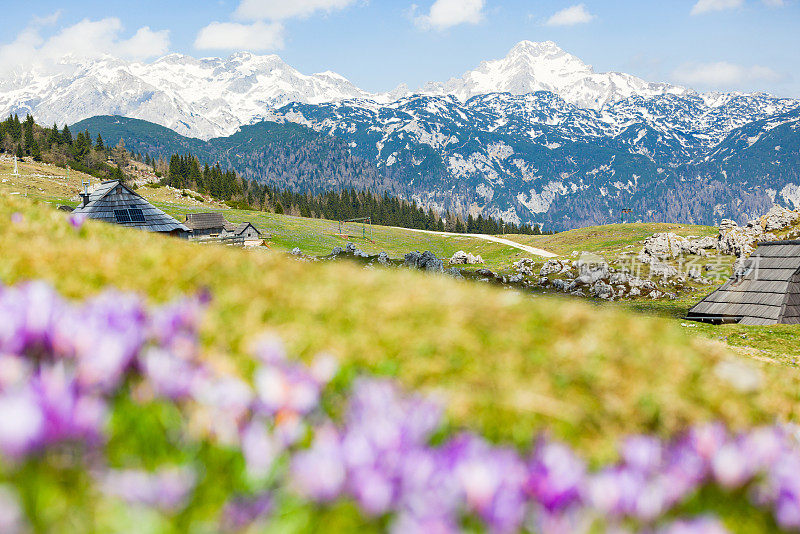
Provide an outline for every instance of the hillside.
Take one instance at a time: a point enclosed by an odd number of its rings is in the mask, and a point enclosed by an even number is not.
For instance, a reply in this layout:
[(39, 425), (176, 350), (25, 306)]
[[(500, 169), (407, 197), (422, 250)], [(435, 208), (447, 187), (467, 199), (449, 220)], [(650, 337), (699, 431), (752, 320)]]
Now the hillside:
[[(17, 284), (26, 280), (46, 281), (70, 299), (83, 299), (109, 287), (143, 294), (153, 304), (202, 291), (212, 296), (200, 333), (202, 349), (213, 368), (247, 376), (258, 364), (248, 353), (256, 334), (265, 331), (281, 336), (291, 353), (309, 362), (320, 350), (333, 354), (341, 368), (335, 391), (325, 395), (325, 405), (337, 413), (342, 391), (354, 377), (365, 373), (392, 378), (410, 389), (431, 395), (446, 406), (446, 435), (473, 430), (495, 442), (526, 449), (540, 433), (571, 446), (593, 463), (610, 461), (623, 436), (644, 433), (665, 437), (678, 435), (694, 422), (718, 421), (736, 429), (798, 418), (795, 396), (800, 380), (793, 368), (734, 355), (721, 344), (693, 337), (676, 323), (556, 298), (526, 298), (516, 293), (406, 271), (361, 269), (346, 263), (304, 263), (281, 255), (199, 245), (89, 221), (76, 230), (62, 213), (18, 196), (0, 196), (0, 220), (13, 221), (0, 227), (5, 256), (0, 271), (2, 284)], [(179, 532), (186, 525), (206, 522), (215, 515), (228, 488), (258, 487), (235, 478), (242, 464), (230, 450), (212, 441), (202, 449), (192, 449), (188, 436), (176, 442), (167, 430), (182, 419), (169, 405), (149, 404), (145, 392), (116, 408), (108, 449), (114, 466), (130, 465), (137, 457), (150, 462), (185, 462), (195, 454), (210, 479), (199, 479), (193, 507), (178, 515), (148, 511), (143, 529), (152, 532)], [(114, 529), (131, 522), (133, 517), (110, 496), (94, 494), (91, 481), (83, 480), (77, 490), (58, 475), (58, 464), (46, 459), (37, 464), (39, 474), (15, 480), (23, 488), (37, 488), (68, 506), (36, 515), (38, 528), (49, 530), (67, 519), (79, 529)], [(377, 524), (345, 505), (318, 509), (300, 505), (280, 488), (274, 504), (279, 507), (268, 522), (277, 529), (302, 530), (325, 524), (338, 531)], [(759, 532), (772, 525), (769, 514), (755, 513), (741, 497), (710, 494), (690, 504), (716, 513), (745, 532)], [(733, 373), (755, 374), (745, 387)]]

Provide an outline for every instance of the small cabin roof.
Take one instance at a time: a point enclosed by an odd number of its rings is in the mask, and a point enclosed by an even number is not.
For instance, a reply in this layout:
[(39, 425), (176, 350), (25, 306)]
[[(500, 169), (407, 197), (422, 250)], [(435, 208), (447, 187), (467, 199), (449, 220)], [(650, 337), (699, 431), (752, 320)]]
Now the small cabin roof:
[(169, 215), (154, 206), (135, 192), (117, 180), (103, 182), (90, 193), (87, 203), (76, 208), (72, 213), (85, 215), (89, 218), (154, 232), (172, 232), (176, 230), (188, 232), (188, 228)]
[(223, 229), (230, 230), (236, 227), (228, 222), (222, 214), (218, 212), (206, 212), (202, 213), (191, 213), (186, 215), (186, 225), (189, 229), (194, 230)]
[(751, 256), (745, 262), (740, 273), (735, 275), (719, 288), (689, 310), (686, 318), (716, 322), (738, 322), (745, 325), (800, 324), (800, 241), (773, 241), (761, 243)]

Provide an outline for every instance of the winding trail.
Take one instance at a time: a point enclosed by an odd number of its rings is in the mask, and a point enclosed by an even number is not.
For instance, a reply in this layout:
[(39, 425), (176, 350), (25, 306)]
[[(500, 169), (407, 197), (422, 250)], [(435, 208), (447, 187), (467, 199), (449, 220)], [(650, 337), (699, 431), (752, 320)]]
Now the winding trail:
[(439, 235), (447, 237), (467, 237), (485, 240), (509, 246), (529, 253), (535, 255), (546, 258), (553, 258), (558, 256), (557, 254), (541, 249), (522, 244), (503, 238), (492, 235), (476, 234), (466, 234), (426, 230), (394, 227), (403, 230), (421, 233)]

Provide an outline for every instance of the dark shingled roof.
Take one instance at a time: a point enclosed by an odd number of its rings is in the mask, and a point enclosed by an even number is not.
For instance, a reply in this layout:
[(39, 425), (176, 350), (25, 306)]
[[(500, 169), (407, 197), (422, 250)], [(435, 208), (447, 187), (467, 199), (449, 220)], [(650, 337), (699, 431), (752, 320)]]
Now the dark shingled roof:
[(761, 243), (754, 253), (745, 262), (741, 273), (733, 277), (717, 290), (689, 310), (687, 319), (714, 322), (736, 322), (747, 325), (800, 324), (800, 241), (774, 241)]
[[(117, 181), (107, 181), (102, 183), (90, 194), (88, 204), (79, 206), (72, 212), (76, 214), (84, 214), (89, 218), (149, 231), (170, 233), (176, 230), (183, 232), (188, 232), (188, 228), (150, 203), (126, 186)], [(127, 210), (140, 210), (132, 213)]]
[(227, 221), (221, 213), (215, 212), (210, 212), (206, 213), (194, 213), (186, 215), (186, 226), (192, 230), (223, 229), (230, 231), (234, 229), (235, 225)]

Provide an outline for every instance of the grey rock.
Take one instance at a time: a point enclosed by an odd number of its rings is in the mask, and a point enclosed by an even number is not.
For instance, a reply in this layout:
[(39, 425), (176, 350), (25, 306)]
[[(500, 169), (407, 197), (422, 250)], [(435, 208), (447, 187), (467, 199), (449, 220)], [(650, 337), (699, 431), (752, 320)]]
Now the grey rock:
[(484, 261), (480, 255), (475, 256), (470, 253), (463, 251), (458, 251), (450, 258), (449, 263), (451, 265), (467, 265), (484, 264)]
[(404, 265), (410, 267), (431, 272), (442, 272), (444, 268), (442, 260), (438, 259), (434, 254), (428, 251), (421, 253), (417, 251), (406, 254), (404, 257)]
[(294, 256), (298, 256), (302, 255), (301, 251), (299, 247), (295, 247), (295, 248), (291, 250), (290, 254)]

